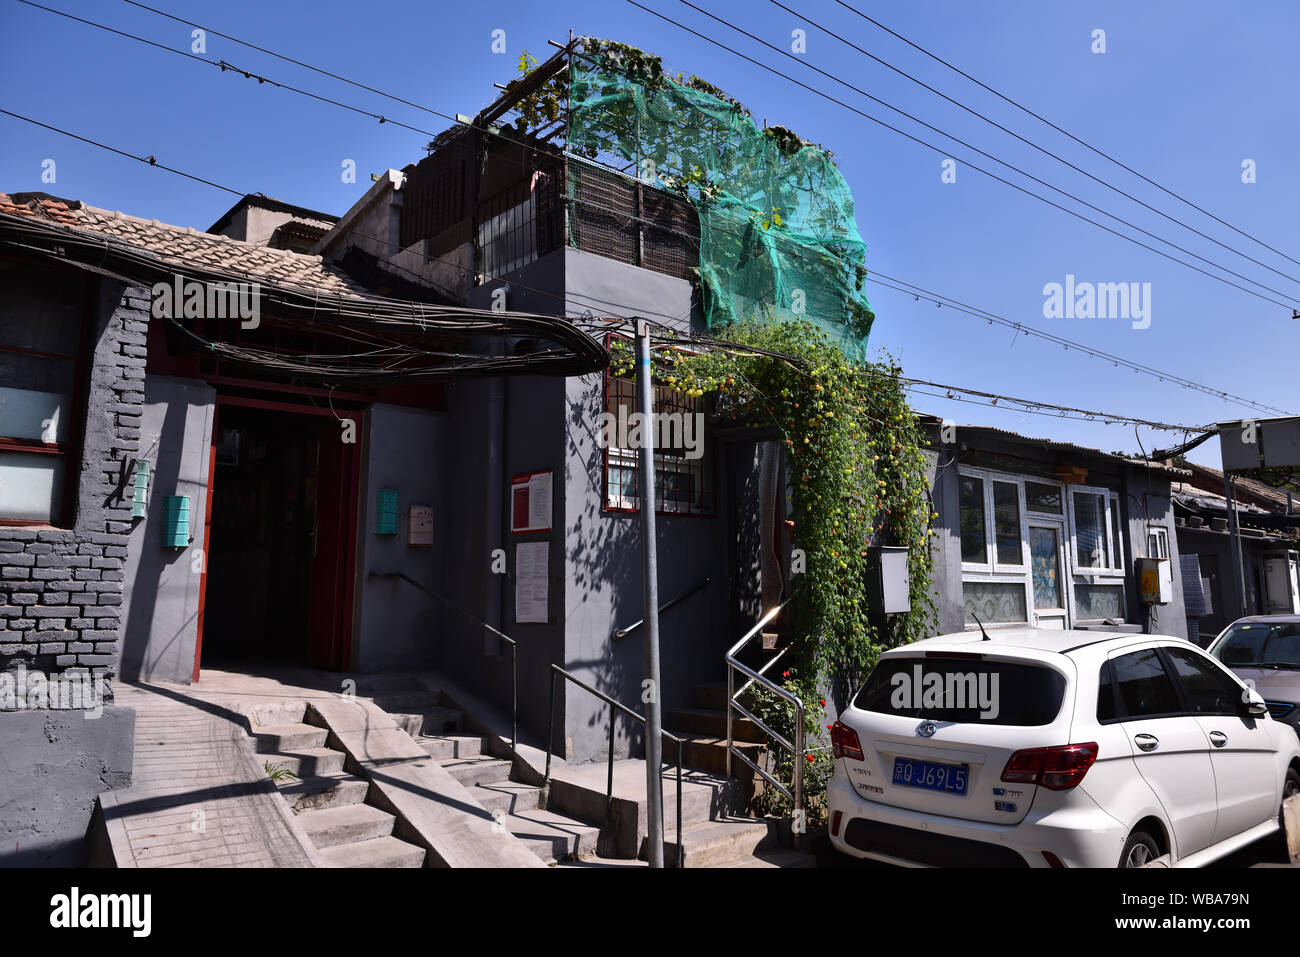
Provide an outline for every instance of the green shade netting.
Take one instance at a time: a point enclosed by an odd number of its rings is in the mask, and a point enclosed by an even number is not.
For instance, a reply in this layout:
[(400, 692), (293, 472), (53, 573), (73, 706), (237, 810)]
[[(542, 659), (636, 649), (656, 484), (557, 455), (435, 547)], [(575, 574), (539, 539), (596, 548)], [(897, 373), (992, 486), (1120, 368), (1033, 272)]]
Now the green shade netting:
[(577, 54), (573, 59), (568, 150), (579, 155), (615, 154), (634, 164), (643, 182), (687, 196), (697, 210), (700, 227), (699, 264), (705, 319), (710, 330), (746, 319), (791, 317), (812, 320), (832, 335), (848, 354), (861, 358), (874, 316), (864, 291), (865, 245), (856, 226), (851, 191), (826, 151), (800, 141), (784, 129), (760, 129), (739, 105), (663, 76), (655, 59), (639, 60), (631, 70), (619, 53)]

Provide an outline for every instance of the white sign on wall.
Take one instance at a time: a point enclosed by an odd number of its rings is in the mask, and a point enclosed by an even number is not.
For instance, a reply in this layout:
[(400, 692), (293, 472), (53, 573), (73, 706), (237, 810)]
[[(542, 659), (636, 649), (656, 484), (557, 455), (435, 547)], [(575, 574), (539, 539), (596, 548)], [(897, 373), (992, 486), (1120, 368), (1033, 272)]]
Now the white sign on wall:
[(548, 623), (549, 563), (549, 542), (521, 542), (516, 545), (515, 578), (515, 623)]

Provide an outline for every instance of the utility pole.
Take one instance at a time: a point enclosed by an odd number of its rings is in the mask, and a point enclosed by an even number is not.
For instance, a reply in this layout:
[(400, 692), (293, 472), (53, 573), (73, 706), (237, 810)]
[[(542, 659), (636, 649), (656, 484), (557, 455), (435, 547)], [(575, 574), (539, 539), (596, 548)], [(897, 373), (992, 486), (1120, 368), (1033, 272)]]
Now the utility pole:
[(636, 318), (637, 365), (636, 372), (638, 410), (641, 414), (641, 440), (638, 454), (641, 520), (644, 634), (643, 653), (645, 687), (649, 692), (646, 709), (645, 761), (646, 765), (648, 862), (651, 868), (664, 868), (664, 836), (662, 790), (662, 744), (659, 646), (659, 617), (655, 507), (655, 484), (653, 406), (653, 392), (649, 322)]

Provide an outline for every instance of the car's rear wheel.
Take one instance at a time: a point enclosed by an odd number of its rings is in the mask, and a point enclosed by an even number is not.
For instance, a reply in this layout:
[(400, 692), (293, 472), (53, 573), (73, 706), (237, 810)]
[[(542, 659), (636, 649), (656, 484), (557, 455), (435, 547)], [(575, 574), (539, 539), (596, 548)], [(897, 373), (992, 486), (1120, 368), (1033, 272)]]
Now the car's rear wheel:
[(1135, 868), (1142, 867), (1159, 856), (1159, 845), (1153, 836), (1146, 831), (1136, 830), (1130, 835), (1125, 844), (1122, 852), (1119, 867), (1124, 868)]

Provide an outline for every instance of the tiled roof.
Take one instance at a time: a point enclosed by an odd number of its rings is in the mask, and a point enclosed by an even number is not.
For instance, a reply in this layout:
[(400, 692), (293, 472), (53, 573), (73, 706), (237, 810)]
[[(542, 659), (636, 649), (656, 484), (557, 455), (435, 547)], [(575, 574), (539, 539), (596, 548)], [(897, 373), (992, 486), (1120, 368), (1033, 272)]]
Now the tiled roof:
[(79, 202), (59, 200), (39, 194), (11, 196), (0, 192), (0, 214), (39, 219), (61, 226), (112, 238), (156, 255), (160, 261), (178, 270), (199, 269), (242, 280), (260, 282), (268, 285), (310, 290), (333, 296), (370, 297), (371, 292), (319, 257), (248, 243), (222, 236), (92, 207)]

